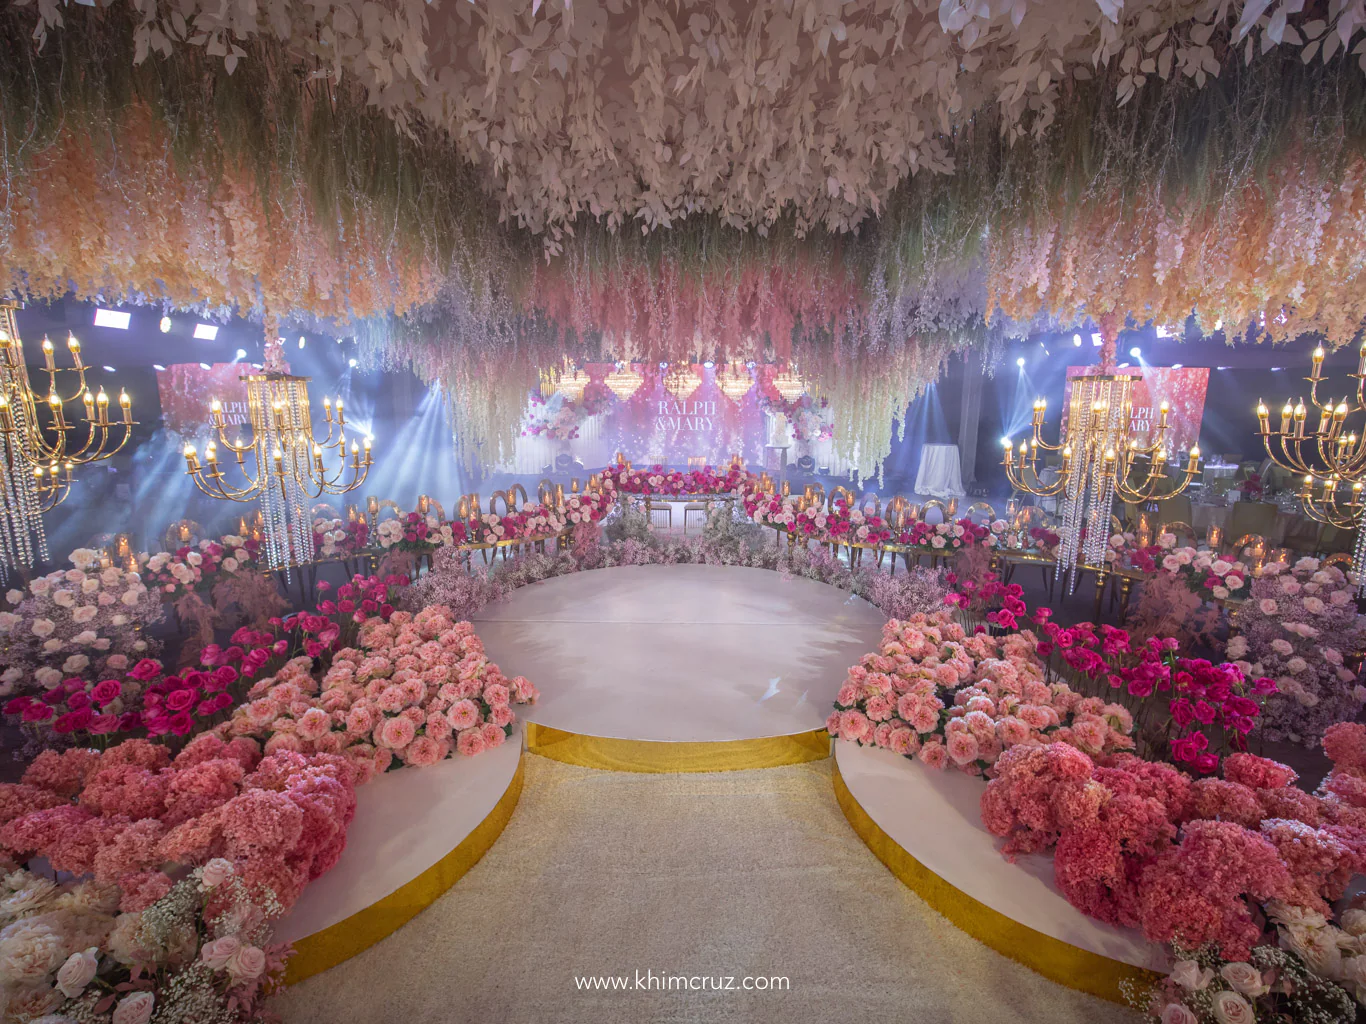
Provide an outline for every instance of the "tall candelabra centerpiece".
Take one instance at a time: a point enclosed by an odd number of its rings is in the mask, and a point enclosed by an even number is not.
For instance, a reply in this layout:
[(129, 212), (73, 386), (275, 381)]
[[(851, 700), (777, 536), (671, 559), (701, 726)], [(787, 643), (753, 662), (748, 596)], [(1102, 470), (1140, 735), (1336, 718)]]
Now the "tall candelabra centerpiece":
[[(59, 369), (53, 344), (46, 337), (40, 346), (48, 385), (43, 393), (36, 392), (27, 368), (13, 303), (0, 303), (0, 582), (6, 582), (13, 571), (28, 569), (49, 556), (41, 515), (62, 502), (69, 494), (75, 467), (109, 458), (125, 447), (134, 426), (130, 398), (124, 391), (118, 396), (119, 420), (110, 420), (110, 397), (101, 387), (95, 395), (88, 386), (80, 342), (70, 334), (66, 344), (73, 366)], [(65, 407), (79, 401), (83, 414), (68, 416)], [(62, 392), (73, 374), (75, 379), (68, 393)]]
[[(232, 439), (220, 400), (211, 401), (210, 422), (216, 437), (206, 445), (202, 463), (194, 444), (184, 448), (188, 474), (205, 495), (237, 502), (259, 501), (266, 561), (270, 568), (286, 570), (314, 560), (311, 506), (323, 494), (344, 494), (362, 485), (372, 464), (371, 441), (351, 439), (348, 446), (343, 400), (324, 399), (325, 437), (315, 438), (307, 386), (311, 378), (271, 370), (246, 375), (249, 436)], [(242, 483), (230, 483), (222, 465), (231, 459), (236, 462)], [(338, 458), (335, 470), (325, 464), (335, 453)], [(220, 461), (219, 446), (226, 450), (227, 458)]]
[[(1353, 564), (1359, 587), (1366, 591), (1366, 529), (1366, 502), (1363, 498), (1363, 483), (1366, 479), (1366, 430), (1362, 436), (1348, 427), (1348, 420), (1366, 411), (1366, 342), (1360, 349), (1357, 371), (1346, 376), (1354, 382), (1339, 400), (1320, 400), (1317, 388), (1325, 383), (1322, 373), (1326, 352), (1321, 345), (1312, 352), (1310, 376), (1304, 378), (1309, 384), (1310, 401), (1288, 399), (1280, 412), (1279, 429), (1272, 430), (1270, 410), (1260, 399), (1257, 408), (1259, 431), (1265, 450), (1274, 463), (1301, 478), (1298, 496), (1304, 513), (1319, 523), (1356, 531)], [(1318, 425), (1311, 430), (1309, 423), (1310, 412), (1318, 414)]]
[[(1193, 445), (1185, 469), (1172, 469), (1173, 456), (1168, 443), (1170, 404), (1161, 401), (1157, 426), (1145, 443), (1132, 433), (1132, 391), (1141, 376), (1108, 372), (1101, 373), (1073, 378), (1067, 423), (1057, 445), (1047, 443), (1042, 436), (1047, 402), (1038, 398), (1033, 405), (1032, 436), (1015, 448), (1010, 438), (1004, 438), (1004, 466), (1013, 489), (1042, 497), (1057, 497), (1061, 500), (1058, 557), (1059, 568), (1069, 569), (1081, 563), (1103, 574), (1114, 498), (1136, 503), (1166, 500), (1184, 491), (1199, 471), (1200, 450)], [(1054, 474), (1039, 468), (1039, 451), (1060, 455)], [(1075, 589), (1077, 573), (1071, 572), (1069, 588)]]

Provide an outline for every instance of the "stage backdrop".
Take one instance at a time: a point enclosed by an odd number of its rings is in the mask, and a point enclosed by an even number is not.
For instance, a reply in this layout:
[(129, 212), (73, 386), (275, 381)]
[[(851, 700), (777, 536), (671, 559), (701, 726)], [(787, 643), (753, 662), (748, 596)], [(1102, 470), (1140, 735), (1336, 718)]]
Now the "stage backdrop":
[[(1169, 404), (1168, 448), (1173, 452), (1186, 450), (1198, 442), (1209, 377), (1209, 367), (1128, 367), (1116, 372), (1123, 374), (1138, 374), (1143, 378), (1133, 386), (1131, 429), (1133, 435), (1142, 445), (1151, 443), (1150, 436), (1159, 418), (1158, 406), (1165, 399)], [(1094, 374), (1096, 368), (1071, 366), (1067, 371), (1068, 384), (1065, 389), (1061, 430), (1065, 432), (1071, 397), (1071, 380), (1076, 377)]]
[(249, 422), (246, 399), (246, 385), (240, 378), (246, 374), (260, 371), (254, 365), (242, 363), (219, 363), (206, 368), (197, 363), (173, 364), (156, 375), (164, 428), (183, 443), (209, 437), (210, 400), (217, 398), (221, 401), (225, 419), (229, 426), (241, 427)]

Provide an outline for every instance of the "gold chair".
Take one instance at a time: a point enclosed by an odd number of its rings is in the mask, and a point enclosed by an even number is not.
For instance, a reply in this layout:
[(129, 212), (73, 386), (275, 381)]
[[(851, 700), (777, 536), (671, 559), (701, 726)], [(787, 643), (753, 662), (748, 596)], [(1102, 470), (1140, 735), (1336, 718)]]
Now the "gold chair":
[(1271, 503), (1240, 501), (1233, 505), (1228, 524), (1228, 535), (1239, 536), (1246, 534), (1257, 534), (1267, 538), (1273, 533), (1278, 513), (1277, 506)]
[(931, 511), (937, 509), (940, 513), (940, 517), (939, 522), (949, 522), (951, 517), (950, 509), (941, 499), (932, 499), (924, 503), (921, 509), (921, 519), (927, 523), (933, 524), (929, 514)]
[(1324, 567), (1337, 567), (1346, 572), (1351, 570), (1353, 561), (1353, 556), (1345, 552), (1337, 552), (1327, 557), (1323, 562)]
[(869, 507), (869, 500), (871, 497), (872, 505), (872, 515), (881, 516), (881, 500), (878, 493), (874, 492), (869, 495), (865, 495), (860, 500), (860, 508), (866, 512)]
[(538, 500), (542, 505), (549, 506), (554, 504), (556, 489), (556, 484), (548, 478), (542, 478), (537, 485)]
[(700, 514), (702, 518), (702, 526), (705, 527), (711, 513), (711, 501), (701, 501), (688, 503), (684, 506), (683, 515), (683, 533), (687, 534), (690, 515)]
[(672, 529), (672, 504), (665, 502), (662, 506), (654, 504), (653, 496), (646, 494), (644, 501), (644, 506), (647, 519), (653, 526), (655, 522), (655, 514), (661, 514), (664, 518), (666, 529)]
[(195, 547), (205, 535), (204, 529), (200, 524), (193, 520), (187, 518), (171, 523), (166, 529), (163, 536), (163, 545), (168, 552), (173, 552), (184, 547)]
[[(984, 501), (978, 501), (968, 506), (964, 513), (964, 518), (968, 518), (979, 525), (988, 525), (997, 519), (997, 514), (993, 506)], [(980, 513), (985, 513), (985, 521), (980, 524), (976, 517)]]
[(827, 508), (832, 510), (835, 506), (838, 498), (842, 498), (846, 506), (851, 509), (856, 508), (856, 501), (852, 492), (842, 486), (837, 485), (830, 490), (827, 500)]
[(520, 483), (516, 483), (507, 489), (505, 501), (512, 501), (511, 510), (518, 510), (528, 503), (529, 499), (528, 494), (524, 486)]
[(1158, 506), (1158, 512), (1156, 526), (1164, 529), (1167, 523), (1190, 524), (1193, 520), (1192, 504), (1189, 496), (1183, 494), (1161, 501)]
[(1184, 537), (1189, 541), (1189, 545), (1193, 547), (1198, 545), (1198, 536), (1194, 527), (1188, 523), (1177, 521), (1173, 521), (1162, 524), (1160, 532), (1174, 534), (1179, 540)]

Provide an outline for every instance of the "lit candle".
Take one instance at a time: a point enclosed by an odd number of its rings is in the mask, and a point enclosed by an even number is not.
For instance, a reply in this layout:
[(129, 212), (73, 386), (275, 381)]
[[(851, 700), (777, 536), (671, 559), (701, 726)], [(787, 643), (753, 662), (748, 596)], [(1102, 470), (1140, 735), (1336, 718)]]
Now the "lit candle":
[(85, 410), (85, 416), (88, 421), (94, 421), (94, 397), (87, 386), (82, 396), (82, 400)]
[(126, 392), (126, 390), (121, 390), (120, 395), (119, 402), (122, 413), (122, 417), (124, 425), (131, 425), (131, 399)]
[(195, 472), (197, 468), (196, 448), (191, 444), (187, 444), (184, 449), (183, 453), (187, 464), (187, 471), (191, 473)]
[(283, 456), (281, 449), (277, 447), (273, 453), (274, 469), (275, 474), (279, 477), (283, 477), (283, 468), (282, 464)]
[(314, 470), (321, 476), (324, 472), (322, 454), (322, 450), (320, 446), (315, 443), (313, 447)]
[(1002, 442), (1004, 450), (1004, 460), (1003, 464), (1008, 467), (1012, 466), (1013, 462), (1013, 447), (1010, 438), (1003, 438)]
[(83, 365), (81, 358), (81, 346), (79, 341), (74, 335), (69, 333), (67, 344), (69, 351), (72, 356), (74, 365), (76, 369), (81, 369)]
[(55, 370), (54, 348), (49, 339), (45, 335), (41, 347), (45, 362), (46, 369), (51, 370)]
[(338, 424), (345, 425), (344, 408), (344, 404), (342, 398), (338, 397), (336, 404), (336, 412)]
[(1265, 404), (1259, 399), (1257, 410), (1257, 414), (1259, 422), (1259, 429), (1263, 436), (1269, 435), (1269, 411)]
[(1169, 413), (1169, 402), (1165, 399), (1160, 402), (1159, 408), (1160, 418), (1159, 423), (1159, 427), (1166, 427)]
[(1363, 342), (1361, 347), (1359, 356), (1358, 375), (1366, 375), (1366, 342)]
[(224, 425), (221, 401), (216, 397), (211, 398), (211, 418), (215, 426), (220, 426)]
[(1198, 446), (1193, 446), (1190, 451), (1189, 456), (1189, 463), (1187, 472), (1192, 476), (1197, 472), (1200, 455), (1200, 450)]
[(1282, 410), (1280, 432), (1283, 434), (1288, 434), (1290, 430), (1293, 413), (1293, 406), (1288, 398)]
[(1298, 401), (1294, 409), (1295, 430), (1297, 437), (1304, 437), (1305, 421), (1307, 413), (1306, 409), (1302, 401)]
[(1301, 498), (1308, 500), (1312, 498), (1312, 488), (1314, 483), (1314, 479), (1312, 475), (1306, 475), (1302, 480)]
[(1312, 353), (1312, 362), (1311, 379), (1316, 381), (1320, 379), (1322, 371), (1322, 367), (1325, 356), (1325, 349), (1321, 346), (1317, 346)]
[(367, 437), (363, 439), (363, 447), (365, 459), (365, 465), (368, 466), (372, 464), (371, 449), (371, 439)]
[(210, 440), (206, 446), (206, 458), (211, 467), (215, 465), (217, 460), (216, 449), (216, 443)]

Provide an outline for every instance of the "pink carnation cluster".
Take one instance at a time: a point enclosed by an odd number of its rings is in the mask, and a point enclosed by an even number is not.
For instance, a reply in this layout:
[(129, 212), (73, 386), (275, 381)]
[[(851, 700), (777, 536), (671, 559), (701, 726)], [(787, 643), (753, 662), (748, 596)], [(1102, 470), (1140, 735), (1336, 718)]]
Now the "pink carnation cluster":
[(455, 753), (473, 755), (503, 743), (516, 719), (511, 705), (533, 703), (539, 693), (525, 677), (507, 678), (488, 658), (471, 624), (454, 621), (446, 606), (432, 605), (419, 612), (393, 612), (387, 620), (370, 619), (361, 627), (356, 646), (337, 651), (320, 685), (311, 674), (312, 661), (305, 656), (287, 663), (275, 676), (259, 679), (233, 717), (215, 730), (220, 738), (251, 737), (263, 741), (267, 754), (282, 750), (341, 755), (354, 765), (359, 783), (384, 770), (406, 764), (427, 767)]
[(1046, 683), (1042, 664), (1035, 654), (1036, 641), (1031, 633), (1011, 633), (1001, 637), (980, 633), (968, 635), (946, 610), (886, 623), (879, 653), (866, 655), (850, 669), (826, 724), (831, 735), (857, 743), (887, 748), (936, 768), (953, 767), (970, 774), (989, 775), (1002, 752), (1018, 746), (1039, 746), (1058, 740), (1097, 755), (1131, 748), (1132, 719), (1125, 707), (1076, 693), (1062, 682)]
[(220, 856), (235, 865), (247, 882), (269, 887), (285, 906), (293, 904), (306, 883), (334, 866), (345, 844), (346, 830), (355, 810), (355, 771), (344, 757), (281, 751), (262, 757), (258, 743), (244, 736), (227, 740), (203, 733), (172, 759), (167, 747), (142, 740), (128, 740), (102, 753), (90, 750), (46, 751), (33, 761), (19, 784), (0, 784), (0, 851), (19, 860), (43, 856), (53, 869), (120, 886), (124, 911), (137, 911), (159, 899), (172, 885), (166, 865), (197, 865)]
[[(1366, 868), (1366, 815), (1330, 793), (1319, 798), (1292, 787), (1296, 774), (1284, 765), (1243, 752), (1224, 759), (1224, 778), (1193, 779), (1170, 765), (1145, 761), (1127, 754), (1093, 760), (1065, 745), (1013, 748), (1001, 757), (981, 801), (982, 820), (990, 832), (1006, 839), (1005, 856), (1054, 849), (1054, 876), (1059, 889), (1082, 912), (1109, 923), (1141, 928), (1150, 939), (1195, 948), (1213, 944), (1226, 959), (1243, 960), (1263, 937), (1266, 922), (1259, 907), (1275, 899), (1317, 916), (1330, 914), (1329, 904), (1342, 896), (1352, 875)], [(1366, 727), (1357, 736), (1338, 736), (1339, 748), (1351, 748), (1350, 757), (1366, 754)]]

